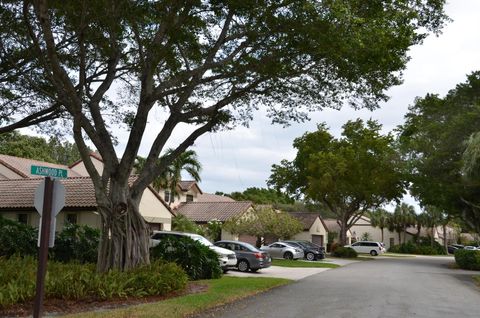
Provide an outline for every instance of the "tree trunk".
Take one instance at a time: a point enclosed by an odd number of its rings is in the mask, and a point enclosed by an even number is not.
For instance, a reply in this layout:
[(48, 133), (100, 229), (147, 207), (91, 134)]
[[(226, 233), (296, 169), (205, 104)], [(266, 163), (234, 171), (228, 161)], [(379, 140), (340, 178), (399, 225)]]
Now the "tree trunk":
[(398, 233), (399, 242), (399, 246), (402, 242), (401, 237), (401, 231), (396, 232)]
[(431, 230), (431, 246), (433, 249), (434, 245), (434, 240), (435, 242), (434, 237), (434, 227), (432, 227)]
[(384, 244), (384, 228), (381, 228), (381, 239)]
[(447, 256), (448, 254), (447, 237), (447, 225), (445, 224), (443, 224), (443, 241), (444, 249), (446, 253)]
[(347, 245), (347, 225), (346, 227), (347, 220), (342, 220), (339, 225), (340, 225), (340, 231), (339, 235), (340, 235), (339, 239), (341, 246), (343, 246)]
[(102, 221), (102, 232), (98, 256), (97, 271), (104, 272), (114, 269), (123, 271), (131, 269), (137, 266), (150, 263), (149, 256), (149, 231), (147, 225), (139, 212), (139, 205), (140, 199), (134, 200), (131, 198), (124, 200), (127, 196), (117, 195), (122, 190), (118, 191), (112, 190), (110, 196), (111, 205), (107, 206), (99, 207), (99, 211)]

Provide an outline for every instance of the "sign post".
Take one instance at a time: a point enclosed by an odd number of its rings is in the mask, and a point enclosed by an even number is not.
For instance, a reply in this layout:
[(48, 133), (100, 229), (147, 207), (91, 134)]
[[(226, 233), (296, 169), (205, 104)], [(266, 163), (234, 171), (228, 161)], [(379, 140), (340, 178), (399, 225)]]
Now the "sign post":
[[(33, 317), (38, 318), (42, 317), (43, 309), (44, 290), (48, 256), (48, 247), (53, 247), (55, 230), (55, 218), (57, 213), (63, 208), (65, 201), (65, 189), (61, 183), (56, 182), (52, 177), (57, 178), (67, 178), (67, 170), (36, 166), (31, 166), (31, 173), (35, 175), (41, 175), (46, 176), (45, 180), (39, 186), (35, 194), (35, 206), (41, 216), (41, 221), (39, 235), (39, 254), (36, 283), (36, 294), (34, 306)], [(51, 234), (53, 232), (53, 240)]]

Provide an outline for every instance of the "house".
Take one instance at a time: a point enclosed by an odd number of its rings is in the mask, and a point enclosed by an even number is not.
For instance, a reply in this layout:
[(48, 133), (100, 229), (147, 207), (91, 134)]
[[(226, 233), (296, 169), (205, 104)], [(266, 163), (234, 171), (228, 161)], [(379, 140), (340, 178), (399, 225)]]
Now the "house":
[[(30, 166), (35, 165), (44, 166), (64, 169), (68, 171), (68, 178), (60, 181), (66, 187), (66, 205), (57, 217), (57, 230), (61, 230), (66, 223), (84, 224), (94, 227), (100, 227), (101, 218), (96, 210), (97, 208), (93, 184), (87, 173), (83, 162), (79, 161), (70, 166), (58, 165), (40, 161), (4, 155), (0, 155), (0, 214), (4, 217), (34, 226), (38, 226), (39, 216), (34, 207), (33, 203), (34, 193), (36, 188), (42, 179), (30, 174)], [(152, 230), (162, 229), (171, 230), (171, 220), (174, 215), (172, 210), (153, 188), (147, 187), (142, 197), (139, 209), (141, 214)], [(92, 152), (91, 156), (95, 166), (100, 173), (103, 169), (103, 162), (97, 154)], [(136, 177), (132, 176), (132, 180)]]
[(328, 233), (328, 229), (325, 223), (319, 214), (307, 212), (288, 212), (291, 216), (297, 219), (303, 226), (303, 231), (295, 235), (292, 239), (299, 240), (305, 240), (321, 246), (326, 247)]
[[(229, 201), (225, 199), (225, 201), (217, 202), (187, 202), (180, 204), (176, 210), (176, 213), (183, 215), (192, 221), (200, 225), (205, 225), (210, 221), (219, 221), (223, 223), (231, 219), (247, 215), (253, 211), (253, 204), (249, 201)], [(244, 235), (236, 235), (222, 229), (220, 240), (237, 240), (255, 243), (255, 238)], [(215, 199), (213, 196), (209, 199)]]
[[(350, 229), (353, 238), (356, 242), (363, 239), (361, 238), (367, 236), (371, 242), (372, 241), (383, 242), (388, 251), (391, 246), (399, 244), (399, 234), (396, 232), (389, 231), (388, 228), (384, 228), (383, 233), (383, 241), (382, 238), (382, 232), (380, 228), (372, 226), (369, 218), (363, 215)], [(401, 233), (401, 237), (402, 243), (413, 239), (414, 235), (413, 233), (416, 233), (416, 229), (412, 227), (412, 230), (406, 233)]]
[[(339, 224), (338, 224), (336, 219), (330, 219), (326, 218), (328, 219), (323, 219), (323, 221), (327, 229), (329, 237), (333, 237), (333, 242), (339, 243), (339, 234), (341, 229)], [(351, 244), (352, 240), (352, 233), (351, 229), (347, 231), (347, 244)]]
[(170, 205), (173, 209), (177, 207), (182, 203), (189, 202), (196, 202), (199, 197), (203, 195), (203, 193), (196, 181), (190, 180), (185, 181), (179, 181), (176, 186), (177, 190), (177, 193), (171, 193), (170, 190), (164, 189), (166, 190), (160, 190), (160, 193), (163, 193), (163, 199), (167, 202), (171, 202)]

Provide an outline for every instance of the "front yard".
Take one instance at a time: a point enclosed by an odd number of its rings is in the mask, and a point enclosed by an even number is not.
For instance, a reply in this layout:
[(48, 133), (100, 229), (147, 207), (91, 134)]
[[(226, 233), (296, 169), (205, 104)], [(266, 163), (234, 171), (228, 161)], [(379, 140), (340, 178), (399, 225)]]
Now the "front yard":
[(205, 292), (187, 295), (152, 303), (111, 310), (102, 310), (68, 315), (63, 317), (78, 318), (103, 317), (122, 318), (126, 317), (145, 318), (150, 317), (173, 318), (185, 317), (192, 314), (206, 310), (243, 298), (280, 286), (290, 283), (290, 280), (278, 278), (263, 278), (247, 277), (243, 278), (235, 277), (224, 277), (220, 279), (198, 281), (198, 283), (206, 285), (207, 289)]

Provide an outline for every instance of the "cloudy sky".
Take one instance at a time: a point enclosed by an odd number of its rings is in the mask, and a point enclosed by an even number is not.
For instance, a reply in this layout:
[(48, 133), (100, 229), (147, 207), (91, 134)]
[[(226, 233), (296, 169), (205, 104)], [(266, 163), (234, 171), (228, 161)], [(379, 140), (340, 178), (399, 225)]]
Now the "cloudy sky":
[[(378, 120), (383, 126), (385, 132), (390, 131), (403, 122), (403, 118), (409, 105), (413, 103), (415, 97), (433, 93), (443, 96), (457, 84), (465, 81), (465, 75), (480, 68), (480, 41), (476, 38), (480, 29), (480, 0), (453, 0), (446, 6), (446, 12), (452, 20), (438, 37), (432, 35), (426, 39), (422, 45), (411, 48), (410, 53), (411, 59), (404, 74), (404, 84), (391, 88), (387, 93), (390, 97), (389, 101), (382, 104), (380, 109), (373, 111), (358, 111), (345, 107), (341, 111), (329, 110), (311, 114), (311, 121), (302, 124), (294, 123), (287, 128), (272, 124), (261, 112), (257, 112), (249, 128), (241, 127), (229, 131), (205, 135), (198, 139), (194, 147), (203, 166), (201, 187), (204, 192), (224, 191), (222, 192), (242, 191), (249, 187), (266, 187), (266, 180), (269, 176), (272, 164), (279, 163), (281, 159), (294, 159), (295, 153), (292, 144), (293, 140), (307, 131), (314, 131), (318, 122), (326, 122), (335, 135), (339, 135), (342, 126), (347, 120), (359, 118)], [(160, 114), (152, 114), (147, 132), (140, 151), (140, 155), (146, 155), (163, 118)], [(174, 136), (171, 146), (179, 142), (188, 132), (180, 127)], [(124, 144), (120, 136), (119, 153)], [(406, 198), (407, 202), (413, 203), (412, 198)]]

